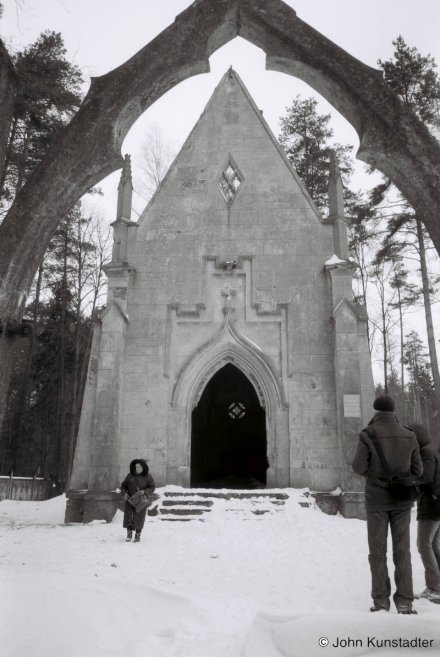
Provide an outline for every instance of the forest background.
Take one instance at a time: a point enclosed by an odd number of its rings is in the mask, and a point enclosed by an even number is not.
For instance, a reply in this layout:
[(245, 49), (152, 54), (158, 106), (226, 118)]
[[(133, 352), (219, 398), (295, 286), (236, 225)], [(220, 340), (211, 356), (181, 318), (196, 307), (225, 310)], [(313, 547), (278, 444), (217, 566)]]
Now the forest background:
[[(377, 391), (395, 396), (402, 421), (426, 424), (437, 440), (440, 436), (440, 379), (437, 354), (439, 341), (438, 302), (440, 298), (440, 260), (423, 227), (423, 221), (385, 178), (354, 161), (354, 144), (334, 141), (335, 112), (328, 112), (318, 95), (304, 85), (300, 94), (291, 93), (288, 106), (280, 107), (276, 126), (272, 126), (288, 156), (323, 214), (327, 212), (328, 164), (331, 150), (335, 150), (340, 164), (350, 236), (350, 257), (355, 266), (355, 300), (368, 306), (369, 336)], [(61, 222), (38, 272), (24, 318), (34, 325), (30, 338), (18, 341), (5, 419), (0, 437), (0, 475), (13, 471), (15, 475), (53, 477), (59, 493), (68, 488), (89, 357), (94, 317), (105, 300), (105, 279), (101, 268), (110, 255), (112, 238), (109, 226), (116, 209), (117, 176), (113, 175), (84, 197)], [(66, 49), (62, 33), (44, 28), (37, 38), (23, 46), (18, 37), (9, 37), (1, 20), (0, 33), (9, 50), (21, 83), (9, 136), (5, 170), (0, 185), (0, 222), (27, 178), (77, 110), (87, 89), (90, 69), (75, 63), (75, 56)], [(437, 139), (440, 135), (440, 84), (435, 59), (416, 43), (408, 43), (397, 33), (392, 41), (392, 56), (374, 61), (390, 85), (428, 127)], [(153, 115), (142, 127), (143, 134), (135, 153), (133, 219), (139, 214), (163, 177), (183, 140)], [(17, 0), (13, 9), (18, 30), (39, 11), (23, 0)], [(195, 120), (204, 107), (201, 93)]]

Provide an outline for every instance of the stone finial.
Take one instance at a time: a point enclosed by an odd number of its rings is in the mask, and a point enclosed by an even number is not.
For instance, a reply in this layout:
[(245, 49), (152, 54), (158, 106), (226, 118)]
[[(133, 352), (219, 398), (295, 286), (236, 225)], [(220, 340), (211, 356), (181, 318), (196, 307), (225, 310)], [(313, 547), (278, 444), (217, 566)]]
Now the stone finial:
[(330, 170), (328, 191), (329, 203), (329, 220), (344, 219), (344, 210), (343, 187), (342, 180), (339, 168), (339, 164), (337, 158), (336, 153), (333, 149), (330, 153)]
[(132, 196), (133, 188), (132, 183), (131, 160), (130, 155), (126, 154), (124, 164), (118, 188), (118, 194), (117, 215), (116, 220), (123, 218), (130, 220), (131, 218)]
[(330, 170), (328, 191), (329, 203), (329, 216), (327, 222), (333, 224), (333, 232), (335, 253), (341, 260), (348, 260), (348, 250), (347, 225), (344, 214), (343, 185), (335, 150), (330, 152)]
[(124, 164), (118, 188), (117, 219), (111, 225), (114, 229), (114, 239), (112, 257), (112, 261), (107, 265), (107, 269), (117, 263), (117, 267), (120, 267), (122, 261), (132, 272), (133, 268), (127, 260), (127, 231), (129, 226), (137, 226), (137, 224), (131, 221), (132, 193), (133, 191), (130, 155), (126, 155)]

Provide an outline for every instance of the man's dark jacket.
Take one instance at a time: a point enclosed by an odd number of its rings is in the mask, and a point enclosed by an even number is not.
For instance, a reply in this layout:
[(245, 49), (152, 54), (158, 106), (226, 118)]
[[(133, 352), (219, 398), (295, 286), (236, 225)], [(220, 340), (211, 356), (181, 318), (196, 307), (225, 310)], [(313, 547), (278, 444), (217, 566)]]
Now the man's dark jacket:
[[(423, 473), (420, 479), (420, 488), (421, 496), (418, 502), (417, 520), (440, 520), (440, 451), (430, 442), (428, 433), (426, 432), (416, 434), (420, 449), (420, 454), (423, 466)], [(431, 498), (432, 494), (439, 499), (435, 503)]]
[[(376, 414), (370, 424), (376, 431), (377, 437), (392, 475), (412, 474), (418, 477), (422, 476), (423, 468), (418, 443), (413, 431), (401, 425), (393, 412), (381, 412)], [(366, 476), (365, 496), (367, 509), (374, 510), (396, 510), (410, 508), (413, 501), (403, 500), (396, 500), (389, 488), (383, 487), (375, 483), (373, 477), (386, 482), (387, 478), (376, 449), (370, 437), (363, 431), (360, 436), (356, 453), (352, 465), (354, 472), (361, 476)]]

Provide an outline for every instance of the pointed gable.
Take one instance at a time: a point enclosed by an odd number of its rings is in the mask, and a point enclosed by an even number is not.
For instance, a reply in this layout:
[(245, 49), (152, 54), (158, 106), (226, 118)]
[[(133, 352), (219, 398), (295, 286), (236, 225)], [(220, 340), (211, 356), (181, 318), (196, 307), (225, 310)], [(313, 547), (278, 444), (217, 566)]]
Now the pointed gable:
[[(201, 197), (214, 192), (221, 196), (226, 205), (231, 207), (240, 196), (246, 196), (239, 205), (243, 208), (258, 191), (265, 195), (267, 204), (270, 200), (267, 195), (279, 192), (278, 202), (295, 205), (300, 209), (308, 209), (320, 221), (321, 215), (277, 140), (238, 74), (231, 67), (224, 75), (168, 172), (140, 219), (142, 221), (152, 206), (162, 205), (162, 198), (167, 196), (196, 195)], [(222, 205), (214, 201), (210, 204), (200, 201), (201, 205), (222, 209)], [(260, 198), (260, 208), (265, 206), (264, 198)], [(287, 198), (287, 194), (297, 196)]]

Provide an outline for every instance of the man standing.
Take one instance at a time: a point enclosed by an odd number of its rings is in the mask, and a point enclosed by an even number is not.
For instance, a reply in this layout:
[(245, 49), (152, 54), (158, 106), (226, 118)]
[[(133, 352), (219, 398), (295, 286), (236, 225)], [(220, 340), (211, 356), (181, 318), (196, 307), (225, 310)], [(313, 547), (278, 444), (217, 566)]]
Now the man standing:
[(393, 399), (386, 394), (375, 399), (373, 406), (375, 414), (368, 427), (361, 432), (357, 449), (352, 466), (355, 473), (366, 477), (365, 497), (366, 503), (369, 550), (369, 560), (372, 577), (372, 596), (374, 604), (369, 611), (389, 611), (391, 589), (387, 566), (387, 545), (388, 525), (391, 529), (395, 573), (396, 591), (393, 597), (398, 613), (408, 614), (417, 613), (411, 606), (414, 598), (410, 549), (410, 530), (411, 508), (417, 494), (415, 488), (390, 482), (390, 475), (397, 476), (413, 475), (418, 478), (423, 472), (418, 443), (413, 431), (402, 426), (394, 415), (395, 405)]

